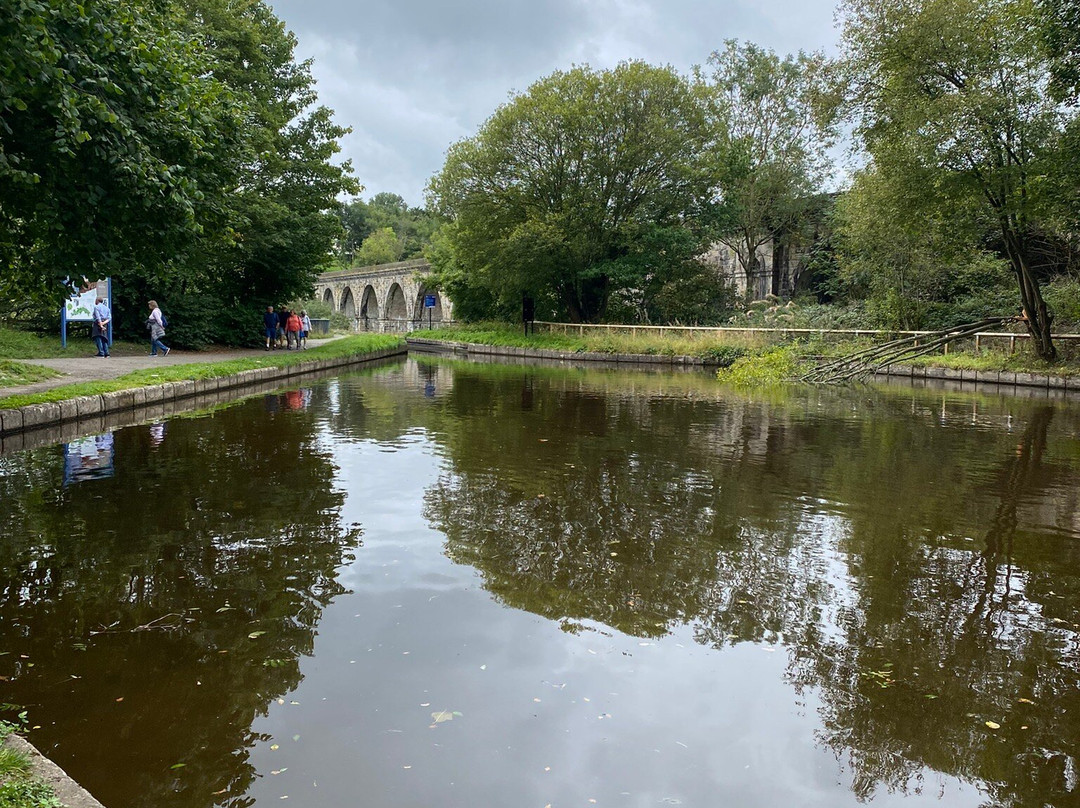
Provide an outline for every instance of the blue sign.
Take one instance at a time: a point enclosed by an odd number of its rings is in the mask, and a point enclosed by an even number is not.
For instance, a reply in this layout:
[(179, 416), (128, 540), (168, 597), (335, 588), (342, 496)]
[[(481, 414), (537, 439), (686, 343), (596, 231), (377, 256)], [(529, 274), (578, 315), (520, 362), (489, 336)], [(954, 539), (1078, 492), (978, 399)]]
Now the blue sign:
[(437, 307), (437, 299), (436, 295), (432, 294), (427, 294), (424, 298), (424, 308), (430, 309)]

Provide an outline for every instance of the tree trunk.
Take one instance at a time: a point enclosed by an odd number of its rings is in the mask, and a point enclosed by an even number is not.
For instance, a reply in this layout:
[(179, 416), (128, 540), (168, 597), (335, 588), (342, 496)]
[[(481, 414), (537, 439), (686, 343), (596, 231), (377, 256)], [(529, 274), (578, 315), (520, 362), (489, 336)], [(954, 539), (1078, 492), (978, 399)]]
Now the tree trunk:
[(1038, 356), (1045, 361), (1054, 361), (1058, 355), (1052, 341), (1052, 317), (1042, 296), (1038, 281), (1032, 272), (1025, 251), (1022, 237), (1007, 219), (1002, 219), (1001, 224), (1004, 240), (1010, 263), (1018, 282), (1021, 299), (1024, 322), (1032, 339)]

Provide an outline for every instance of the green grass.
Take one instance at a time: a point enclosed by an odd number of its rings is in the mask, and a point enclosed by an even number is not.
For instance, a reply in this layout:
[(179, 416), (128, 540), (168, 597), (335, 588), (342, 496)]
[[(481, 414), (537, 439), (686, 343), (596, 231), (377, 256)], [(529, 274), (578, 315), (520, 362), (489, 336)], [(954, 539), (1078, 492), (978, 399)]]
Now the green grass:
[[(61, 808), (61, 803), (57, 800), (51, 787), (32, 776), (30, 759), (24, 754), (15, 750), (0, 746), (0, 808)], [(0, 744), (10, 734), (18, 728), (9, 721), (0, 721)]]
[(795, 380), (805, 369), (803, 360), (799, 357), (800, 349), (797, 345), (775, 346), (758, 353), (741, 357), (735, 360), (729, 367), (721, 368), (717, 373), (718, 380), (742, 388), (764, 387), (784, 384)]
[(509, 347), (518, 347), (582, 353), (586, 352), (610, 354), (637, 354), (663, 356), (692, 356), (723, 364), (765, 345), (767, 341), (754, 335), (698, 333), (680, 335), (643, 332), (636, 335), (611, 331), (586, 331), (584, 335), (547, 332), (525, 335), (522, 328), (496, 323), (481, 323), (427, 331), (415, 331), (410, 336)]
[(25, 776), (13, 778), (0, 784), (0, 808), (63, 808), (56, 796), (52, 788), (45, 783)]
[[(73, 335), (69, 330), (68, 348), (62, 347), (59, 335), (42, 335), (23, 331), (0, 325), (0, 359), (11, 359), (15, 360), (28, 359), (60, 358), (78, 356), (96, 351), (94, 344), (85, 334), (77, 331)], [(115, 342), (110, 351), (120, 355), (136, 355), (145, 351), (146, 343)]]
[(4, 747), (0, 747), (0, 780), (4, 780), (17, 775), (28, 773), (30, 762), (27, 756), (15, 750)]
[[(526, 336), (521, 328), (498, 323), (477, 323), (430, 331), (414, 332), (412, 336), (500, 346), (580, 352), (648, 354), (662, 356), (681, 355), (697, 357), (737, 371), (725, 377), (734, 383), (751, 386), (776, 380), (789, 360), (796, 363), (812, 356), (833, 358), (854, 352), (873, 344), (866, 339), (837, 341), (812, 339), (802, 339), (789, 343), (791, 353), (776, 353), (777, 339), (769, 334), (710, 333), (690, 334), (646, 332), (633, 336), (627, 333), (585, 330), (584, 335), (543, 332)], [(1040, 373), (1061, 376), (1080, 376), (1080, 361), (1072, 359), (1049, 363), (1040, 360), (1026, 348), (1012, 352), (985, 348), (977, 355), (969, 342), (959, 350), (955, 348), (949, 354), (921, 357), (908, 363), (935, 367)], [(793, 364), (789, 371), (794, 374), (798, 368)]]
[(388, 334), (364, 334), (339, 339), (306, 351), (283, 353), (272, 353), (258, 357), (155, 368), (136, 371), (111, 380), (60, 386), (40, 393), (0, 397), (0, 408), (14, 408), (35, 404), (54, 402), (72, 398), (178, 381), (217, 378), (233, 375), (242, 371), (266, 367), (285, 367), (312, 360), (323, 360), (370, 353), (404, 344), (400, 336)]
[(3, 359), (0, 359), (0, 388), (27, 384), (55, 377), (61, 374), (51, 369), (30, 364)]

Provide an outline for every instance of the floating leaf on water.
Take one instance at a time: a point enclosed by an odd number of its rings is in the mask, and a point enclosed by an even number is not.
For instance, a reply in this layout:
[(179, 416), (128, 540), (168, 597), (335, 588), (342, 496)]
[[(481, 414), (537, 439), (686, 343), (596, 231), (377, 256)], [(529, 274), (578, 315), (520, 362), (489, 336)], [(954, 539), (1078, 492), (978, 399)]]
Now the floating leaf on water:
[(260, 630), (249, 633), (248, 638), (255, 639), (267, 633), (265, 630)]
[(431, 713), (432, 718), (436, 724), (453, 720), (454, 714), (452, 711), (436, 711)]
[(996, 730), (1000, 728), (1000, 724), (993, 721), (988, 720), (984, 722), (987, 727), (993, 730)]
[(302, 735), (296, 734), (292, 736), (292, 740), (295, 742), (299, 741), (299, 740), (301, 736)]
[(276, 700), (279, 705), (283, 705), (284, 703), (284, 699), (280, 698), (279, 698)]
[(482, 665), (480, 667), (481, 670), (486, 670), (487, 666), (486, 664)]
[(188, 764), (182, 763), (177, 763), (170, 766), (170, 769), (174, 770), (182, 768), (186, 766)]
[(1029, 699), (1025, 698), (1019, 698), (1017, 702), (1034, 705), (1036, 703), (1035, 702)]
[(277, 744), (272, 744), (270, 747), (271, 750), (274, 751), (279, 749), (279, 745)]

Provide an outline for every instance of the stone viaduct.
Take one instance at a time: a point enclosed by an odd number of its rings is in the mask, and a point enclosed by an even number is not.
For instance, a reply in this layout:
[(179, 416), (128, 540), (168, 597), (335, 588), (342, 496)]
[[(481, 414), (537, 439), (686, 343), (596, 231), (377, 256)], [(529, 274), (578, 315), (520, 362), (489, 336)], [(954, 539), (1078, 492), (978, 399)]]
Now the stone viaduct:
[[(427, 260), (416, 260), (322, 273), (315, 284), (315, 296), (348, 317), (356, 331), (405, 332), (427, 327), (430, 318), (432, 325), (452, 321), (452, 302), (439, 292), (425, 286), (425, 278), (432, 272)], [(430, 311), (423, 306), (426, 295), (434, 295), (436, 305)]]

